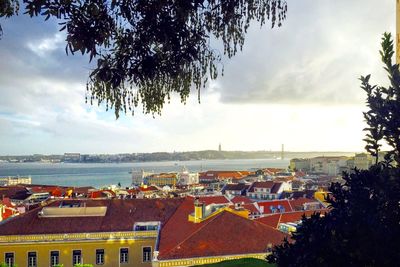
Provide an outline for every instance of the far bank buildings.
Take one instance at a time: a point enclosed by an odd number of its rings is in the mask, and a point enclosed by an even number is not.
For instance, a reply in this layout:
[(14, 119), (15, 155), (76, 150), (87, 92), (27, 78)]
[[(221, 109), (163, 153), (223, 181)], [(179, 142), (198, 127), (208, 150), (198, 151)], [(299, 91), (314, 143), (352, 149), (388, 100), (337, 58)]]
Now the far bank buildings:
[(264, 259), (273, 245), (281, 243), (287, 235), (267, 225), (248, 219), (248, 212), (239, 205), (232, 206), (224, 196), (216, 196), (196, 198), (188, 196), (184, 198), (166, 199), (138, 199), (122, 200), (118, 199), (96, 200), (57, 200), (44, 207), (40, 207), (26, 213), (3, 222), (0, 226), (0, 262), (12, 265), (33, 267), (50, 266), (61, 264), (66, 267), (81, 263), (87, 263), (96, 266), (151, 266), (158, 267), (187, 266), (218, 262), (222, 260), (250, 257)]

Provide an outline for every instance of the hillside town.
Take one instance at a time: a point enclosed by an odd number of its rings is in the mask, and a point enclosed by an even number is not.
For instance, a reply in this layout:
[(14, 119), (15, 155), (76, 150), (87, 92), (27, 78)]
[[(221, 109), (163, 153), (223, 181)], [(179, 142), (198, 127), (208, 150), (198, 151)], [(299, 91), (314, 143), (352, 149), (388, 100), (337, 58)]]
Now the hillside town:
[[(54, 266), (61, 263), (66, 267), (81, 263), (100, 264), (107, 266), (115, 266), (126, 263), (130, 266), (188, 266), (248, 257), (264, 259), (274, 246), (291, 237), (301, 223), (302, 217), (317, 214), (322, 216), (330, 211), (326, 199), (330, 182), (342, 182), (341, 173), (355, 168), (364, 169), (370, 167), (372, 158), (364, 154), (357, 154), (353, 157), (318, 157), (306, 159), (291, 159), (289, 168), (262, 168), (254, 170), (230, 171), (210, 170), (198, 173), (192, 173), (184, 167), (180, 172), (168, 173), (157, 173), (141, 171), (132, 171), (132, 186), (124, 188), (115, 184), (104, 188), (84, 187), (74, 187), (33, 184), (30, 177), (7, 177), (0, 179), (0, 216), (0, 243), (1, 261), (11, 266), (15, 264), (22, 266), (28, 261), (28, 266)], [(62, 253), (51, 250), (52, 244), (63, 247)]]

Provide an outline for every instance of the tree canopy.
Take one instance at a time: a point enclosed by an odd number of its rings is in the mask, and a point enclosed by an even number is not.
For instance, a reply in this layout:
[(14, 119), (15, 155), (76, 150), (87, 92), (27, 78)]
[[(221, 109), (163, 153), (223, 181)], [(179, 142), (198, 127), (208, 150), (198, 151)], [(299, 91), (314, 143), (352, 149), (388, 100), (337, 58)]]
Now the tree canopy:
[[(271, 20), (271, 27), (280, 26), (286, 17), (287, 5), (285, 0), (243, 0), (233, 1), (211, 0), (50, 0), (23, 0), (21, 5), (29, 16), (44, 16), (46, 20), (56, 17), (60, 26), (60, 31), (66, 31), (66, 52), (88, 54), (91, 60), (96, 57), (97, 65), (90, 73), (87, 84), (87, 101), (91, 103), (105, 103), (106, 109), (113, 108), (117, 119), (121, 111), (134, 113), (135, 108), (141, 103), (145, 113), (160, 114), (165, 102), (169, 101), (172, 93), (178, 93), (184, 103), (191, 91), (196, 89), (200, 101), (200, 89), (204, 87), (209, 79), (215, 79), (223, 70), (221, 59), (223, 54), (230, 58), (236, 54), (243, 46), (246, 33), (252, 21), (257, 21), (262, 26), (267, 20)], [(18, 0), (0, 0), (0, 17), (8, 18), (19, 13), (20, 6)], [(219, 51), (209, 43), (214, 40), (222, 41), (223, 52)]]
[[(333, 183), (330, 187), (331, 196), (327, 200), (330, 205), (330, 211), (323, 217), (316, 213), (309, 219), (303, 218), (302, 223), (290, 242), (286, 240), (282, 245), (275, 247), (268, 260), (281, 266), (397, 266), (400, 261), (400, 247), (398, 243), (400, 239), (400, 166), (399, 150), (400, 144), (399, 132), (400, 114), (400, 78), (399, 65), (392, 63), (393, 51), (393, 41), (390, 34), (385, 34), (383, 38), (381, 56), (391, 84), (387, 87), (379, 86), (370, 84), (370, 75), (361, 78), (362, 88), (367, 92), (367, 105), (370, 109), (364, 114), (368, 127), (364, 129), (367, 133), (366, 139), (367, 143), (366, 149), (377, 159), (375, 164), (368, 170), (354, 170), (352, 174), (344, 173), (345, 184)], [(378, 162), (381, 145), (385, 140), (390, 149), (384, 161)]]

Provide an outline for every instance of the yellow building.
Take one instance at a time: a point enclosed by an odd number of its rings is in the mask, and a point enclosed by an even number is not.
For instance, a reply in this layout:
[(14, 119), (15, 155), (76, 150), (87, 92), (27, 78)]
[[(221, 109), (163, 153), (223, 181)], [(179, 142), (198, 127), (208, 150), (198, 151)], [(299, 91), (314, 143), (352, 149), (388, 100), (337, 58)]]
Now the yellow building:
[(77, 263), (86, 263), (95, 266), (152, 266), (153, 251), (156, 245), (160, 226), (175, 210), (180, 203), (180, 199), (156, 200), (116, 200), (56, 201), (45, 207), (34, 210), (4, 222), (0, 228), (0, 261), (12, 265), (34, 267), (47, 267), (62, 264), (66, 267), (72, 266)]
[(149, 185), (153, 185), (161, 187), (166, 186), (176, 186), (176, 185), (178, 181), (177, 173), (162, 173), (158, 174), (154, 174), (144, 178), (145, 183)]

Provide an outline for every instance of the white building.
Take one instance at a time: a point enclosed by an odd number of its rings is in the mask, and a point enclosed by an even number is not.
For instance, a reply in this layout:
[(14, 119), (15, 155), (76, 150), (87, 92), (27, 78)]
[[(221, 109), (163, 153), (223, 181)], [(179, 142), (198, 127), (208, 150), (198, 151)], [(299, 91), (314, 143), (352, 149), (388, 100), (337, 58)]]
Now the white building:
[(266, 182), (255, 182), (252, 184), (247, 192), (247, 196), (250, 198), (255, 199), (264, 199), (262, 200), (269, 199), (279, 199), (284, 190), (285, 187), (283, 182), (264, 181)]
[(177, 174), (178, 178), (178, 184), (183, 185), (199, 184), (199, 173), (191, 173), (185, 168), (183, 168), (181, 172)]
[(20, 184), (31, 184), (31, 177), (22, 177), (16, 176), (18, 177), (6, 177), (0, 178), (0, 186), (10, 186)]

